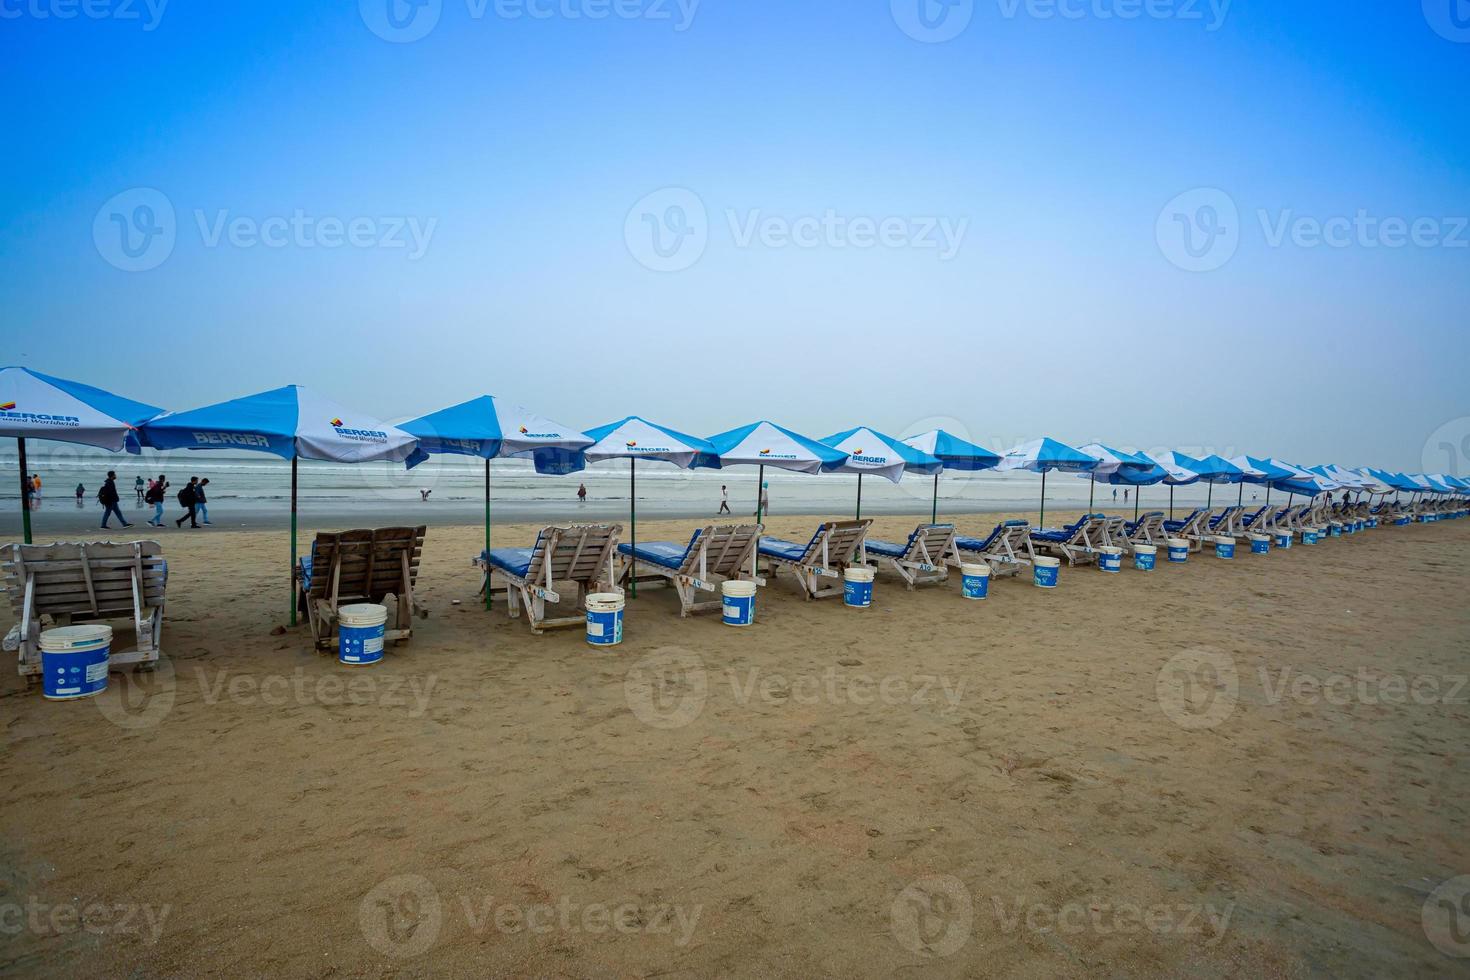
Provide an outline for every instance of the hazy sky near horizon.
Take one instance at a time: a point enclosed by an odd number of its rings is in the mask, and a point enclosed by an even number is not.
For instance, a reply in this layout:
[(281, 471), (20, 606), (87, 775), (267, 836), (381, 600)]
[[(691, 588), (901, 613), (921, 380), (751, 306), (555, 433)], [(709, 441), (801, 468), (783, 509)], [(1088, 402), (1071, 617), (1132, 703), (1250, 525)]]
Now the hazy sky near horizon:
[(1432, 471), (1470, 470), (1470, 405), (1465, 376), (1470, 300), (1470, 14), (1462, 0), (1285, 4), (1260, 0), (810, 0), (367, 0), (319, 4), (106, 0), (0, 0), (0, 73), (11, 96), (0, 107), (0, 291), (8, 362), (180, 410), (294, 381), (393, 421), (489, 392), (583, 429), (634, 413), (700, 435), (765, 417), (816, 436), (862, 424), (901, 435), (940, 423), (1000, 451), (1032, 436)]

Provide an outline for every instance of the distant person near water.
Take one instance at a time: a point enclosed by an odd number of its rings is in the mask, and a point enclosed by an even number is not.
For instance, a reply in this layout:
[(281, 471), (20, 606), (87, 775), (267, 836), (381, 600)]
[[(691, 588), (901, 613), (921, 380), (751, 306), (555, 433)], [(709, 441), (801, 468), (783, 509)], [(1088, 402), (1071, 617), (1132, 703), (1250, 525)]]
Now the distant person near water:
[(585, 483), (581, 483), (578, 488), (577, 495), (579, 503), (585, 504), (587, 495), (587, 490)]
[(204, 525), (210, 525), (211, 523), (208, 518), (206, 490), (206, 487), (210, 482), (208, 478), (203, 478), (195, 488), (196, 506), (200, 523)]
[(160, 474), (157, 480), (150, 480), (144, 502), (154, 505), (154, 515), (147, 522), (150, 526), (163, 527), (165, 493), (169, 485), (164, 474)]
[(200, 527), (197, 520), (197, 494), (196, 490), (198, 483), (198, 477), (191, 477), (189, 483), (177, 493), (177, 501), (186, 510), (176, 521), (176, 527), (181, 527), (184, 520), (189, 520), (192, 528)]
[(81, 509), (84, 505), (83, 499), (85, 494), (85, 489), (83, 484), (79, 482), (75, 490), (75, 496), (78, 509)]
[(760, 490), (759, 496), (758, 515), (764, 515), (768, 516), (770, 513), (770, 505), (768, 489), (769, 483), (763, 483)]
[(134, 487), (137, 501), (137, 504), (141, 505), (145, 503), (145, 490), (146, 490), (144, 478), (139, 474), (135, 479)]
[[(114, 471), (108, 471), (107, 476), (98, 493), (98, 500), (104, 508), (101, 525), (101, 529), (110, 529), (108, 523), (109, 517), (115, 514), (120, 522), (123, 529), (132, 526), (123, 516), (118, 506), (120, 501), (119, 495), (115, 485), (116, 475)], [(82, 492), (79, 484), (78, 492)]]
[(1118, 497), (1118, 491), (1115, 487), (1112, 491), (1112, 498), (1115, 504), (1116, 504)]
[(729, 506), (729, 494), (727, 485), (721, 485), (721, 501), (718, 514), (730, 514), (732, 512)]
[(38, 511), (42, 502), (42, 481), (39, 474), (31, 474), (31, 508)]
[(1123, 499), (1125, 506), (1128, 501), (1129, 497), (1129, 490), (1124, 488), (1123, 495), (1124, 493)]
[(420, 488), (421, 502), (427, 502), (433, 491), (432, 488)]

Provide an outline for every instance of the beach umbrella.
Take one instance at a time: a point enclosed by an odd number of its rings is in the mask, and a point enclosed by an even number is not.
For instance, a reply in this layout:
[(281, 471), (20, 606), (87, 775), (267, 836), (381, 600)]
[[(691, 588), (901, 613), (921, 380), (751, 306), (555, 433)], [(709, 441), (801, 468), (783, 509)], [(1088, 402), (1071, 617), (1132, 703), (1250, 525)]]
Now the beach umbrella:
[(768, 466), (803, 473), (813, 474), (837, 469), (847, 462), (848, 454), (786, 428), (761, 420), (708, 437), (717, 455), (720, 467), (734, 465), (758, 465), (758, 476), (756, 517), (758, 524), (762, 518), (761, 490), (764, 486), (764, 469)]
[(1020, 444), (1007, 451), (996, 468), (1001, 471), (1012, 470), (1023, 470), (1042, 473), (1040, 509), (1038, 528), (1044, 527), (1045, 484), (1047, 471), (1055, 470), (1066, 472), (1086, 472), (1097, 468), (1098, 461), (1085, 453), (1050, 438), (1045, 437)]
[(898, 483), (905, 471), (937, 476), (943, 467), (938, 459), (891, 437), (866, 427), (859, 427), (828, 436), (818, 441), (848, 455), (848, 459), (833, 472), (855, 472), (858, 477), (856, 520), (861, 518), (862, 479), (865, 474), (872, 473)]
[(1278, 490), (1285, 490), (1294, 495), (1299, 494), (1314, 498), (1319, 493), (1328, 492), (1341, 488), (1340, 484), (1325, 475), (1297, 465), (1274, 459), (1271, 461), (1277, 463), (1294, 472), (1292, 477), (1278, 481), (1273, 484)]
[[(636, 463), (640, 460), (659, 462), (685, 469), (718, 466), (713, 448), (708, 441), (648, 421), (638, 416), (630, 416), (621, 420), (586, 430), (585, 434), (593, 443), (580, 451), (586, 460), (592, 462), (623, 458), (630, 460), (630, 544), (636, 548)], [(630, 580), (630, 595), (636, 598), (636, 576)]]
[[(1207, 508), (1211, 505), (1213, 486), (1216, 482), (1228, 484), (1243, 482), (1245, 474), (1243, 470), (1220, 456), (1212, 454), (1199, 459), (1195, 468), (1208, 483), (1207, 500)], [(1243, 486), (1241, 495), (1243, 500)]]
[[(297, 523), (298, 463), (300, 459), (347, 463), (358, 463), (385, 460), (402, 463), (415, 451), (419, 441), (409, 433), (297, 385), (290, 385), (183, 412), (164, 414), (139, 428), (141, 444), (157, 449), (220, 450), (265, 452), (291, 461), (291, 503), (290, 507), (291, 571), (294, 592), (297, 556)], [(290, 625), (296, 624), (296, 606), (293, 599), (290, 611)]]
[(16, 439), (20, 474), (23, 539), (28, 545), (33, 540), (29, 508), (27, 439), (38, 439), (86, 445), (113, 451), (140, 452), (135, 430), (138, 426), (163, 412), (161, 408), (124, 398), (91, 386), (42, 374), (23, 367), (0, 367), (0, 437)]
[(1079, 451), (1097, 460), (1098, 466), (1087, 474), (1090, 480), (1089, 499), (1089, 514), (1093, 508), (1095, 485), (1099, 477), (1106, 479), (1122, 470), (1140, 474), (1147, 473), (1157, 468), (1156, 464), (1142, 456), (1109, 447), (1099, 443), (1091, 443), (1077, 448)]
[(1266, 502), (1269, 506), (1271, 486), (1275, 481), (1292, 478), (1294, 471), (1269, 459), (1242, 455), (1230, 458), (1230, 462), (1242, 471), (1243, 476), (1239, 503), (1243, 503), (1243, 489), (1244, 483), (1264, 485), (1266, 489)]
[(1191, 468), (1188, 464), (1200, 462), (1184, 454), (1172, 451), (1155, 454), (1140, 452), (1135, 454), (1151, 461), (1166, 473), (1162, 481), (1170, 487), (1170, 519), (1173, 519), (1173, 487), (1197, 483), (1202, 477), (1199, 472)]
[[(484, 395), (404, 423), (399, 427), (419, 439), (418, 449), (406, 462), (411, 469), (432, 454), (449, 454), (479, 457), (484, 460), (485, 551), (491, 549), (490, 480), (490, 460), (494, 458), (522, 458), (532, 460), (537, 473), (559, 475), (580, 471), (586, 463), (579, 451), (594, 443), (585, 434), (521, 407), (508, 404), (492, 396)], [(485, 589), (486, 609), (491, 605), (490, 588)]]
[[(1096, 478), (1096, 482), (1100, 482), (1105, 485), (1122, 486), (1134, 489), (1135, 511), (1135, 520), (1137, 520), (1140, 508), (1139, 496), (1143, 486), (1153, 485), (1164, 481), (1168, 475), (1163, 468), (1153, 463), (1148, 463), (1146, 469), (1128, 468), (1119, 468)], [(1078, 474), (1079, 479), (1085, 476), (1090, 478), (1092, 474)], [(1130, 454), (1142, 457), (1142, 454)]]
[[(934, 429), (902, 440), (906, 445), (936, 458), (942, 463), (943, 470), (974, 471), (996, 467), (1001, 458), (998, 454), (939, 429)], [(937, 524), (937, 494), (940, 474), (937, 470), (934, 474), (933, 499), (931, 521)]]

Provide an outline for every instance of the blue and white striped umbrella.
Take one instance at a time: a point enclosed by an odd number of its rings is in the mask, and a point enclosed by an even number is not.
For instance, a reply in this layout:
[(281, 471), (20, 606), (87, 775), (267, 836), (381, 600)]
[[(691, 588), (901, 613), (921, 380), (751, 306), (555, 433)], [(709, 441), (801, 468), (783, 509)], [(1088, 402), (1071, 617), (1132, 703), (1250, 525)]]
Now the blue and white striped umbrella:
[(1072, 447), (1050, 438), (1044, 437), (1020, 444), (1007, 451), (998, 465), (997, 470), (1023, 470), (1042, 473), (1041, 499), (1038, 526), (1044, 528), (1045, 483), (1046, 474), (1053, 470), (1068, 472), (1088, 472), (1099, 466), (1096, 459)]
[(847, 462), (849, 454), (833, 448), (819, 441), (770, 422), (761, 420), (708, 437), (714, 447), (721, 467), (733, 465), (758, 465), (757, 520), (763, 516), (762, 491), (765, 487), (764, 470), (767, 466), (810, 474), (837, 470)]
[[(936, 458), (942, 463), (944, 469), (970, 472), (993, 468), (1000, 462), (1000, 455), (941, 429), (934, 429), (902, 440), (907, 445)], [(931, 521), (937, 522), (937, 497), (940, 473), (935, 472), (934, 480)]]
[(856, 518), (861, 519), (862, 479), (865, 474), (879, 475), (898, 484), (905, 471), (928, 475), (936, 475), (944, 468), (939, 460), (894, 438), (867, 427), (859, 427), (824, 437), (820, 442), (848, 455), (847, 460), (832, 472), (855, 472), (858, 476)]

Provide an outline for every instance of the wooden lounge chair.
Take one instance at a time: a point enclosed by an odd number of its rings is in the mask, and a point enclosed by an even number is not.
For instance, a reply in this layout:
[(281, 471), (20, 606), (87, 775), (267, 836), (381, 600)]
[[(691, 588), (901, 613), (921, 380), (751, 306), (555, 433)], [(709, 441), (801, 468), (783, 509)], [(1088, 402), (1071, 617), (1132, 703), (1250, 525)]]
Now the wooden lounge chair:
[(1119, 516), (1099, 515), (1102, 522), (1100, 533), (1103, 545), (1120, 547), (1126, 551), (1132, 550), (1133, 544), (1128, 534), (1126, 518)]
[(1143, 512), (1136, 521), (1126, 523), (1125, 529), (1130, 548), (1139, 544), (1146, 544), (1164, 548), (1170, 535), (1165, 526), (1164, 512), (1160, 511)]
[(133, 664), (144, 670), (158, 659), (168, 569), (159, 544), (152, 540), (127, 543), (105, 543), (35, 545), (9, 544), (2, 550), (4, 581), (18, 625), (14, 633), (19, 653), (19, 673), (29, 679), (42, 673), (39, 638), (45, 616), (56, 626), (132, 619), (137, 648), (123, 651), (115, 643), (108, 656), (111, 666)]
[(1245, 533), (1242, 523), (1242, 516), (1244, 508), (1238, 505), (1228, 505), (1219, 514), (1209, 519), (1209, 526), (1211, 533), (1221, 536), (1240, 537)]
[(1179, 521), (1164, 521), (1164, 528), (1169, 536), (1189, 540), (1191, 552), (1202, 551), (1204, 538), (1215, 536), (1216, 532), (1211, 529), (1210, 522), (1214, 511), (1209, 508), (1196, 508), (1188, 517)]
[(338, 611), (341, 606), (360, 603), (381, 603), (392, 595), (384, 642), (405, 642), (412, 637), (412, 617), (420, 611), (413, 594), (426, 531), (424, 526), (324, 532), (318, 534), (307, 557), (300, 559), (297, 571), (298, 606), (305, 609), (317, 649), (332, 650), (338, 645)]
[[(513, 619), (519, 617), (521, 605), (525, 605), (533, 634), (541, 634), (545, 629), (586, 624), (586, 596), (593, 592), (615, 590), (614, 558), (621, 525), (582, 524), (546, 526), (530, 548), (499, 548), (484, 552), (476, 561), (484, 574), (481, 593), (488, 587), (492, 598), (501, 593), (506, 597), (508, 613)], [(560, 607), (569, 614), (552, 620), (546, 618), (546, 604), (560, 605), (565, 597), (560, 590), (570, 587), (575, 593), (572, 603)]]
[(904, 579), (907, 589), (912, 591), (916, 584), (945, 581), (948, 576), (948, 566), (958, 563), (958, 553), (955, 543), (955, 529), (953, 524), (919, 524), (904, 544), (871, 539), (864, 540), (864, 551), (869, 558), (876, 558), (879, 566), (888, 565)]
[[(795, 574), (807, 600), (839, 595), (843, 592), (843, 571), (850, 565), (866, 565), (863, 547), (871, 519), (824, 522), (806, 545), (772, 537), (761, 537), (758, 549), (758, 557), (765, 560), (772, 576), (779, 570), (789, 570)], [(836, 584), (823, 588), (819, 581), (823, 578), (836, 579)]]
[[(618, 579), (625, 588), (630, 580), (640, 584), (669, 585), (676, 589), (680, 602), (680, 615), (685, 618), (692, 612), (723, 607), (720, 582), (744, 580), (764, 584), (757, 576), (756, 551), (763, 526), (759, 524), (707, 526), (696, 531), (686, 545), (659, 541), (617, 545), (623, 566)], [(698, 591), (715, 592), (716, 599), (696, 601)]]
[(1097, 561), (1098, 549), (1105, 544), (1103, 537), (1105, 521), (1102, 515), (1085, 514), (1066, 527), (1055, 529), (1051, 528), (1035, 529), (1029, 533), (1035, 549), (1064, 557), (1070, 566)]
[(957, 536), (955, 540), (956, 546), (964, 559), (968, 561), (983, 560), (992, 566), (992, 575), (1019, 574), (1023, 568), (1032, 565), (1035, 554), (1031, 539), (1029, 522), (1022, 520), (1012, 520), (999, 523), (985, 539)]

